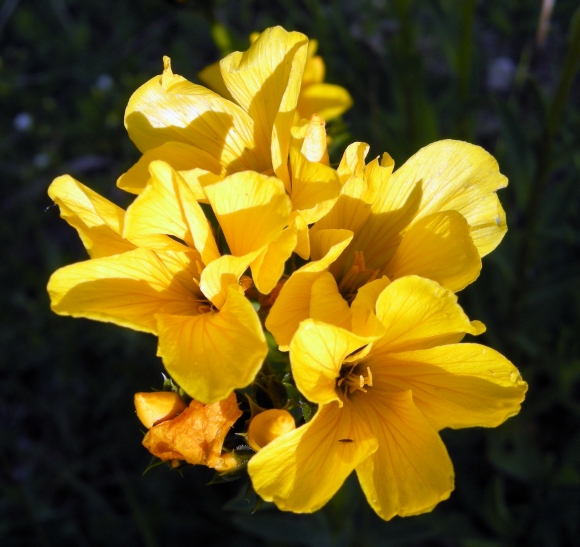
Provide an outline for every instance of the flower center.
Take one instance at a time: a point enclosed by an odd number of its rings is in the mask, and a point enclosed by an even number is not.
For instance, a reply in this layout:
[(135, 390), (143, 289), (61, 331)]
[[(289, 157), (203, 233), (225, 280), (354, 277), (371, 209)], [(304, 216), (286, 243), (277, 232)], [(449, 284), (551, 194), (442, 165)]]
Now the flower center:
[(373, 270), (365, 268), (364, 253), (361, 251), (354, 251), (354, 259), (351, 267), (342, 278), (338, 286), (339, 291), (346, 301), (350, 304), (354, 299), (359, 288), (365, 284), (375, 280), (378, 276), (379, 270)]
[(198, 310), (200, 314), (208, 313), (212, 311), (218, 311), (212, 303), (208, 301), (198, 300), (199, 305), (198, 306)]
[(217, 311), (217, 309), (209, 299), (205, 298), (205, 296), (201, 290), (199, 280), (193, 278), (193, 281), (199, 290), (197, 294), (193, 294), (190, 298), (192, 305), (196, 307), (199, 313), (199, 314), (203, 314), (208, 313), (213, 311)]
[(368, 392), (365, 386), (372, 387), (373, 383), (372, 373), (369, 367), (366, 367), (366, 375), (360, 374), (359, 365), (348, 363), (342, 367), (339, 378), (337, 379), (336, 386), (342, 393), (346, 397), (356, 391)]

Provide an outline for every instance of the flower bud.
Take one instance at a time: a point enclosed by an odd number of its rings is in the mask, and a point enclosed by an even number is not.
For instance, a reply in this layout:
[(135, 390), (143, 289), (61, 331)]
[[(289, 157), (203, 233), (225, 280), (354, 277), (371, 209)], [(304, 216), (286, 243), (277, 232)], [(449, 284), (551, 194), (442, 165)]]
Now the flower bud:
[(168, 391), (162, 391), (160, 392), (146, 392), (136, 393), (134, 397), (134, 402), (136, 409), (137, 416), (146, 428), (150, 428), (155, 425), (164, 421), (172, 419), (182, 412), (186, 407), (186, 405), (177, 393)]
[(215, 462), (214, 469), (219, 472), (225, 472), (230, 471), (241, 465), (232, 453), (224, 452)]
[(254, 417), (250, 423), (248, 431), (247, 440), (249, 444), (254, 450), (258, 451), (278, 437), (295, 429), (296, 427), (294, 419), (287, 410), (271, 409), (260, 413)]

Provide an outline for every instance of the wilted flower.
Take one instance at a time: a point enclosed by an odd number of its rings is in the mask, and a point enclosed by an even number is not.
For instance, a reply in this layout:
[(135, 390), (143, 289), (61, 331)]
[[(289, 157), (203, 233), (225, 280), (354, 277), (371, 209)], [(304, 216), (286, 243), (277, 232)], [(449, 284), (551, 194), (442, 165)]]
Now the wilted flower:
[(181, 414), (174, 418), (163, 422), (150, 428), (143, 440), (143, 445), (155, 456), (163, 460), (185, 460), (188, 464), (203, 465), (223, 471), (228, 470), (234, 467), (231, 454), (226, 453), (222, 454), (222, 448), (225, 437), (235, 422), (242, 414), (238, 407), (235, 395), (231, 393), (225, 400), (206, 405), (194, 400)]

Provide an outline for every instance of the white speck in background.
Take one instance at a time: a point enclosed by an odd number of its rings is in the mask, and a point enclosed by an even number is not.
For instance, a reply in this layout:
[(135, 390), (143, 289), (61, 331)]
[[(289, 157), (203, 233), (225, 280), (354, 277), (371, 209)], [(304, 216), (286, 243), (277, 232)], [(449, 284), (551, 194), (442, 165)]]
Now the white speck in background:
[(28, 131), (33, 126), (34, 122), (33, 117), (29, 113), (25, 112), (21, 112), (15, 116), (13, 122), (14, 126), (18, 131), (23, 132)]
[(517, 68), (514, 62), (509, 57), (499, 57), (492, 61), (488, 68), (487, 79), (487, 86), (491, 91), (500, 92), (506, 92), (511, 88), (516, 72)]

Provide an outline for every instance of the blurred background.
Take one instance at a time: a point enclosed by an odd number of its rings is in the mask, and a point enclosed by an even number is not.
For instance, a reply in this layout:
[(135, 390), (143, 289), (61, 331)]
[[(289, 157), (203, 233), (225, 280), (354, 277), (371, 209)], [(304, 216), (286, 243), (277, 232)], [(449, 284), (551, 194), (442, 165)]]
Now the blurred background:
[[(445, 547), (580, 546), (580, 78), (575, 77), (580, 58), (580, 18), (577, 0), (298, 0), (167, 1), (159, 0), (3, 0), (0, 6), (0, 147), (2, 258), (0, 262), (0, 543), (4, 546), (171, 546), (175, 545)], [(123, 127), (123, 111), (133, 90), (161, 71), (163, 54), (172, 57), (174, 71), (196, 82), (198, 70), (233, 50), (246, 50), (250, 33), (278, 24), (317, 39), (327, 67), (327, 81), (348, 88), (355, 106), (333, 125), (332, 161), (338, 161), (346, 144), (357, 139), (371, 144), (370, 159), (387, 150), (400, 165), (423, 145), (446, 137), (480, 144), (497, 158), (510, 186), (499, 193), (508, 218), (509, 231), (499, 248), (485, 259), (481, 278), (460, 295), (460, 304), (489, 327), (481, 341), (511, 358), (531, 386), (520, 414), (495, 430), (473, 429), (441, 432), (456, 467), (456, 492), (428, 515), (382, 522), (368, 507), (353, 476), (324, 510), (312, 515), (283, 514), (267, 503), (254, 514), (241, 481), (207, 486), (213, 471), (190, 466), (181, 474), (162, 465), (142, 475), (149, 462), (132, 402), (133, 393), (161, 387), (161, 363), (155, 356), (155, 338), (113, 326), (52, 315), (44, 286), (56, 268), (86, 258), (76, 232), (62, 220), (45, 192), (53, 177), (67, 172), (123, 207), (131, 198), (115, 188), (115, 181), (139, 156)]]

